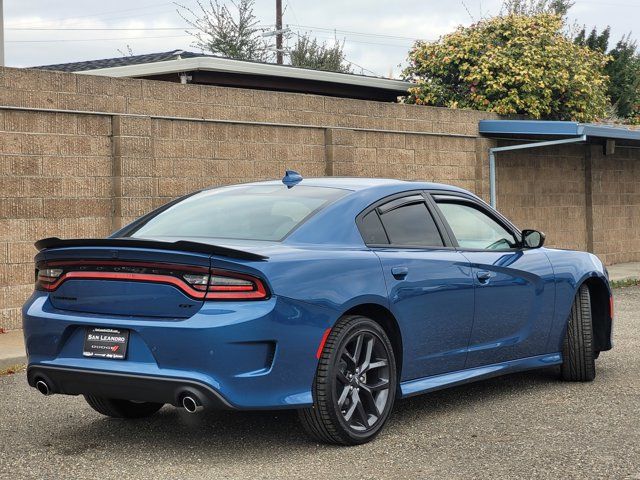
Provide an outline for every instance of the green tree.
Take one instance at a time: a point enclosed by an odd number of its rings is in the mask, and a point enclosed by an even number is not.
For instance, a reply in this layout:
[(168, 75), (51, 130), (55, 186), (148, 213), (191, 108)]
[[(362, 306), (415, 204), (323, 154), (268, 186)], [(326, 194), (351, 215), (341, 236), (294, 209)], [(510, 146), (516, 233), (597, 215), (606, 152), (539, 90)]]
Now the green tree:
[(610, 28), (608, 27), (600, 33), (594, 27), (587, 37), (585, 28), (579, 31), (574, 40), (578, 44), (599, 52), (608, 52), (610, 60), (605, 67), (605, 72), (609, 78), (608, 94), (611, 101), (615, 116), (624, 121), (635, 123), (640, 123), (640, 55), (637, 50), (637, 43), (631, 39), (630, 35), (624, 36), (609, 52)]
[(610, 37), (610, 28), (609, 26), (599, 34), (595, 26), (587, 37), (586, 33), (586, 29), (583, 27), (574, 38), (574, 42), (579, 45), (584, 46), (601, 53), (606, 53), (608, 49)]
[(607, 76), (602, 72), (608, 58), (600, 53), (576, 44), (562, 33), (564, 22), (559, 15), (544, 13), (535, 15), (504, 15), (481, 21), (469, 27), (462, 27), (434, 42), (417, 42), (409, 54), (409, 65), (403, 74), (417, 83), (406, 99), (407, 103), (480, 109), (503, 114), (523, 114), (535, 118), (588, 121), (603, 117), (607, 111)]
[(198, 12), (177, 3), (180, 9), (178, 12), (187, 23), (197, 31), (189, 32), (195, 39), (194, 46), (204, 51), (232, 59), (256, 61), (270, 61), (273, 57), (273, 48), (261, 34), (266, 30), (260, 27), (258, 21), (253, 13), (254, 0), (230, 0), (231, 9), (226, 3), (221, 4), (218, 0), (210, 0), (206, 3), (197, 0)]
[(541, 14), (545, 13), (565, 16), (570, 8), (574, 5), (574, 2), (570, 0), (504, 0), (502, 7), (502, 13), (506, 15), (526, 15), (528, 16)]
[(610, 82), (609, 93), (618, 116), (627, 119), (633, 123), (640, 123), (640, 56), (637, 51), (637, 46), (635, 41), (631, 40), (630, 35), (627, 35), (618, 42), (615, 48), (609, 52), (611, 60), (606, 67), (606, 71), (610, 78)]
[(312, 39), (306, 35), (300, 35), (297, 39), (295, 45), (290, 49), (289, 54), (290, 62), (292, 66), (311, 69), (347, 73), (351, 71), (350, 66), (346, 59), (344, 52), (344, 43), (341, 44), (336, 41), (333, 46), (329, 46), (325, 43), (320, 44), (316, 39)]

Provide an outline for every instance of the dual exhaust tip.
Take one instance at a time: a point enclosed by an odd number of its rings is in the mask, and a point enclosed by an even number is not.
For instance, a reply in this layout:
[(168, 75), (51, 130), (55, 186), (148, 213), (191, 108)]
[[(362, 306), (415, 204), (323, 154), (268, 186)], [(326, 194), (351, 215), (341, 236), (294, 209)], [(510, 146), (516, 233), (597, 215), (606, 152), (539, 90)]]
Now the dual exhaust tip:
[[(188, 413), (193, 414), (197, 413), (203, 409), (201, 402), (195, 397), (191, 395), (187, 394), (181, 397), (181, 405)], [(52, 391), (46, 381), (41, 379), (36, 381), (35, 388), (42, 394), (46, 396), (51, 395)]]

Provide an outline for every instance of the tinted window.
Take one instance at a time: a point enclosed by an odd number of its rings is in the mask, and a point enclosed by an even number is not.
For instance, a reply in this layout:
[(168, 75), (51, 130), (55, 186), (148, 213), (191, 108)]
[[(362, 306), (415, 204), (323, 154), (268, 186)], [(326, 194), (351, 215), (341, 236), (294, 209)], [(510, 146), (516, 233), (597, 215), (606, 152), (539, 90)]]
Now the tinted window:
[(425, 203), (415, 203), (396, 208), (381, 215), (382, 222), (389, 237), (390, 243), (398, 245), (433, 246), (442, 246), (443, 243), (435, 223), (428, 210)]
[(513, 248), (516, 244), (516, 240), (512, 234), (484, 212), (470, 205), (462, 203), (439, 203), (438, 205), (446, 219), (457, 240), (460, 247), (478, 249), (500, 249)]
[(359, 227), (365, 243), (368, 244), (387, 244), (388, 240), (377, 212), (375, 210), (370, 212), (361, 219)]
[(296, 186), (290, 189), (283, 185), (260, 185), (256, 186), (237, 186), (208, 190), (189, 197), (152, 217), (129, 235), (133, 237), (204, 237), (258, 240), (281, 240), (299, 224), (331, 202), (345, 195), (348, 191), (331, 188)]

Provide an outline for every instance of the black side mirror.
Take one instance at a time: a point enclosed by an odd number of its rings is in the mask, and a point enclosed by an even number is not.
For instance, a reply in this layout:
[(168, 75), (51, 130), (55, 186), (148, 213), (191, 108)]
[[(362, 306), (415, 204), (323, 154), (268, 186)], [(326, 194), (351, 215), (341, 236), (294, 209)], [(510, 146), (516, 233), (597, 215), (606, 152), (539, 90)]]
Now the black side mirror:
[(539, 231), (530, 229), (522, 230), (522, 243), (523, 247), (528, 248), (539, 248), (543, 246), (545, 241), (545, 234)]

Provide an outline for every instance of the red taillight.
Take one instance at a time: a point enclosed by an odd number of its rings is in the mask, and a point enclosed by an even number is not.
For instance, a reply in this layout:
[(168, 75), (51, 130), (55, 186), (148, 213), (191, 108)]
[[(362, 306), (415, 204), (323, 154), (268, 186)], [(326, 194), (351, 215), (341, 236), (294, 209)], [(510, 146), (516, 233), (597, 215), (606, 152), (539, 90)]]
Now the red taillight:
[(55, 268), (45, 267), (37, 271), (36, 280), (36, 288), (46, 290), (53, 290), (58, 287), (56, 284), (60, 276), (63, 274), (64, 270), (60, 268)]
[(264, 283), (258, 278), (242, 273), (201, 267), (133, 262), (89, 261), (70, 261), (54, 262), (41, 266), (36, 275), (36, 290), (54, 291), (67, 280), (117, 280), (167, 284), (176, 287), (192, 298), (203, 300), (222, 300), (265, 299), (268, 295)]
[(266, 288), (261, 280), (253, 276), (222, 270), (212, 269), (209, 280), (206, 299), (263, 299), (267, 297)]
[(184, 280), (192, 287), (197, 290), (205, 292), (204, 299), (261, 299), (266, 298), (267, 294), (263, 282), (257, 278), (249, 275), (223, 270), (213, 269), (207, 274), (187, 274), (183, 275)]

